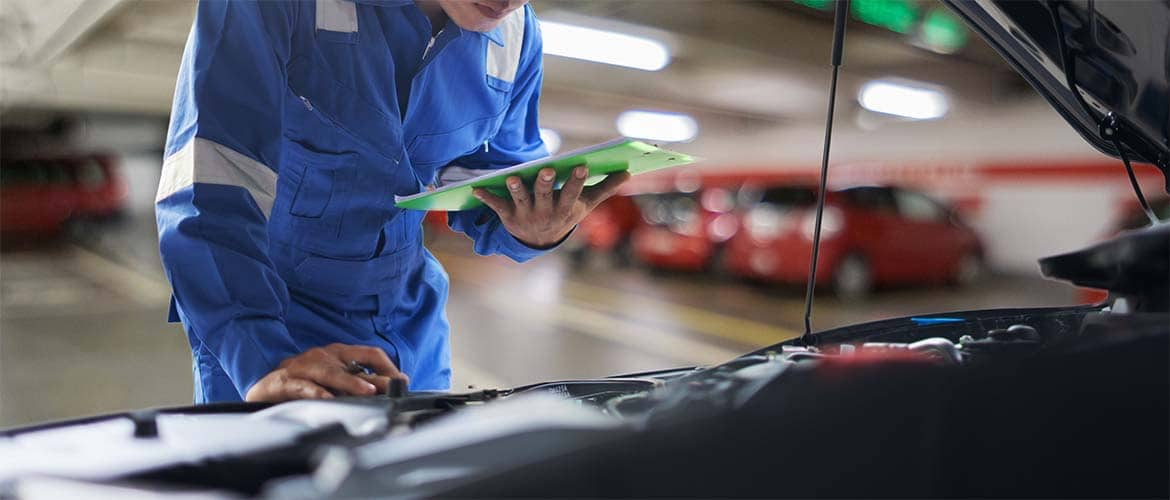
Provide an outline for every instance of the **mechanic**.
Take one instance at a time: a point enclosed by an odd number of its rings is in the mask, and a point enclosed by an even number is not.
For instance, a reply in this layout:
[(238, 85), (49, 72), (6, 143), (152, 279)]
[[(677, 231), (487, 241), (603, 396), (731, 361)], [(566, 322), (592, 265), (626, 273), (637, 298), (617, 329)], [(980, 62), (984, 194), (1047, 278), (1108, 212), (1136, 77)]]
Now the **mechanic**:
[[(537, 106), (542, 77), (540, 26), (526, 0), (310, 0), (269, 2), (200, 0), (179, 72), (156, 207), (162, 261), (173, 290), (170, 321), (182, 321), (192, 350), (196, 402), (265, 401), (371, 394), (386, 390), (392, 377), (409, 381), (410, 390), (447, 390), (450, 383), (448, 327), (444, 312), (449, 279), (439, 263), (422, 245), (421, 212), (395, 209), (393, 196), (413, 194), (432, 186), (444, 168), (496, 169), (547, 156), (538, 131)], [(552, 169), (541, 170), (531, 187), (511, 176), (506, 198), (478, 189), (475, 195), (488, 206), (449, 214), (449, 226), (470, 236), (479, 255), (501, 254), (522, 262), (554, 248), (593, 207), (613, 194), (628, 175), (615, 175), (586, 189), (587, 168), (577, 167), (557, 192)]]

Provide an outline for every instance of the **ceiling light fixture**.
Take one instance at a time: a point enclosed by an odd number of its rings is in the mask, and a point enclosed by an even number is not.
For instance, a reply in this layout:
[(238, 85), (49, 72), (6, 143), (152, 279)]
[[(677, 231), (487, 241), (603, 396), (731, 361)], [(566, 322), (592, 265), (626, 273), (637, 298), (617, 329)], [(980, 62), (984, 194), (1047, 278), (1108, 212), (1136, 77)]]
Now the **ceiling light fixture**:
[(689, 142), (698, 134), (698, 125), (694, 118), (686, 114), (641, 110), (629, 110), (620, 114), (616, 122), (617, 129), (623, 136), (667, 142)]
[(579, 26), (549, 21), (541, 21), (541, 28), (544, 54), (571, 58), (650, 71), (659, 71), (669, 64), (671, 56), (668, 48), (662, 43), (651, 39)]
[(939, 118), (945, 115), (949, 108), (948, 98), (941, 91), (929, 88), (904, 84), (886, 80), (875, 80), (867, 83), (863, 86), (859, 94), (859, 101), (862, 107), (875, 112), (894, 115), (917, 120), (926, 120)]

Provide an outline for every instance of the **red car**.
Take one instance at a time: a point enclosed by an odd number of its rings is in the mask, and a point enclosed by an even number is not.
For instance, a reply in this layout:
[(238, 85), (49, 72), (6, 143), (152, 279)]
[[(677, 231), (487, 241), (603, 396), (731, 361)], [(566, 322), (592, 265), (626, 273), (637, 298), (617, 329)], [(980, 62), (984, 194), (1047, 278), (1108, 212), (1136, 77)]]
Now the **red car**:
[(0, 164), (0, 231), (11, 233), (55, 234), (69, 221), (86, 218), (106, 218), (119, 214), (124, 207), (127, 195), (126, 185), (118, 173), (111, 157), (100, 155), (77, 156), (79, 157), (5, 160)]
[(735, 211), (735, 190), (724, 187), (708, 187), (691, 192), (678, 192), (640, 195), (636, 197), (642, 216), (642, 221), (632, 235), (633, 251), (636, 259), (652, 268), (692, 271), (712, 270), (719, 263), (723, 245), (739, 230), (739, 221)]
[[(838, 295), (847, 299), (861, 298), (876, 286), (890, 284), (952, 282), (967, 285), (981, 274), (983, 259), (982, 245), (973, 230), (958, 218), (955, 211), (918, 192), (892, 187), (856, 187), (828, 193), (822, 224), (822, 236), (817, 271), (817, 286), (831, 286)], [(748, 210), (744, 216), (743, 229), (728, 242), (723, 267), (733, 274), (767, 281), (801, 283), (807, 280), (815, 215), (816, 187), (790, 185), (765, 189), (758, 204)]]
[(428, 244), (434, 241), (439, 234), (445, 234), (451, 232), (448, 223), (448, 214), (444, 211), (428, 211), (424, 216), (422, 221), (424, 238)]
[(630, 259), (632, 233), (640, 221), (640, 211), (632, 196), (618, 195), (606, 200), (597, 206), (580, 222), (572, 235), (564, 245), (564, 249), (570, 257), (577, 261), (583, 261), (591, 255), (615, 255), (619, 263), (628, 263)]

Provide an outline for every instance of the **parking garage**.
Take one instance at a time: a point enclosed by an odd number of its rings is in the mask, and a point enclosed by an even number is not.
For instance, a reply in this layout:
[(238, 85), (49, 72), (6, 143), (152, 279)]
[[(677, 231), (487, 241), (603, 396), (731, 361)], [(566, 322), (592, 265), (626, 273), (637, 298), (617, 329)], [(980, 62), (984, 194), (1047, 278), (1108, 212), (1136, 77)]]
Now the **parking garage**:
[[(740, 2), (594, 2), (531, 0), (543, 38), (543, 80), (538, 100), (539, 141), (551, 156), (622, 137), (698, 158), (695, 164), (636, 175), (580, 219), (552, 249), (526, 262), (476, 251), (477, 243), (454, 228), (455, 212), (418, 213), (420, 238), (445, 272), (450, 294), (439, 308), (450, 329), (450, 392), (515, 387), (551, 380), (588, 379), (672, 368), (714, 366), (768, 346), (800, 338), (808, 321), (813, 332), (882, 320), (972, 310), (1078, 307), (1102, 302), (1109, 292), (1046, 278), (1037, 260), (1073, 251), (1150, 224), (1133, 188), (1143, 190), (1155, 217), (1168, 217), (1163, 173), (1147, 161), (1135, 161), (1130, 179), (1121, 160), (1097, 149), (950, 7), (924, 0), (852, 0), (837, 89), (831, 155), (820, 186), (834, 13), (832, 1)], [(160, 179), (164, 185), (176, 81), (198, 3), (190, 1), (70, 0), (49, 3), (9, 0), (1, 4), (0, 119), (3, 162), (0, 216), (0, 429), (147, 407), (183, 406), (199, 400), (199, 363), (182, 323), (168, 321), (174, 300), (183, 301), (160, 249)], [(814, 285), (808, 288), (814, 239), (819, 252)]]

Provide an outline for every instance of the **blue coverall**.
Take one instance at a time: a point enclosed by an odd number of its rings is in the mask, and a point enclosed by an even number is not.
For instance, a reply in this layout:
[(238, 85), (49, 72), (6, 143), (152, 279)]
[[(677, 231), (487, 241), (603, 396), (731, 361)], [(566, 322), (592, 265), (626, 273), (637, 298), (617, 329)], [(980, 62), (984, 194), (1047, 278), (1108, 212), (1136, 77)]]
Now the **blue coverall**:
[[(156, 208), (162, 261), (173, 290), (170, 321), (182, 321), (192, 349), (196, 402), (234, 401), (285, 359), (313, 347), (337, 342), (381, 347), (411, 380), (410, 390), (447, 390), (450, 382), (448, 327), (444, 312), (449, 277), (421, 242), (421, 212), (395, 209), (393, 196), (417, 193), (434, 182), (441, 168), (498, 169), (547, 155), (538, 131), (537, 104), (542, 77), (540, 28), (530, 7), (519, 8), (490, 33), (467, 32), (449, 21), (433, 39), (430, 22), (411, 0), (208, 1), (200, 1), (178, 75)], [(483, 208), (450, 214), (449, 226), (472, 237), (477, 254), (502, 254), (521, 262), (541, 253), (510, 236), (493, 212)]]

